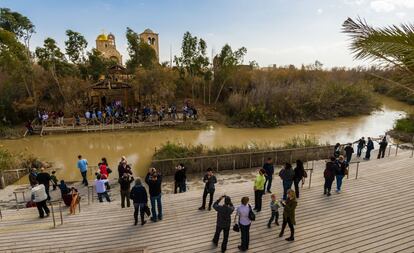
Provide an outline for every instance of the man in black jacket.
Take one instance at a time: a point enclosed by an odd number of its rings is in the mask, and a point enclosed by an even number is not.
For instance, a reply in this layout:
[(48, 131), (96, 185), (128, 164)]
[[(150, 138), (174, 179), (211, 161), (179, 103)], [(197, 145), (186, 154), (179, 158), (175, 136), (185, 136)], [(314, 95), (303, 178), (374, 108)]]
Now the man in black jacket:
[(268, 157), (266, 162), (263, 166), (263, 168), (265, 171), (266, 172), (265, 177), (266, 178), (265, 185), (265, 191), (266, 189), (266, 183), (267, 185), (267, 191), (268, 193), (272, 193), (271, 190), (272, 183), (274, 171), (274, 167), (272, 158)]
[(208, 210), (210, 211), (213, 203), (213, 199), (215, 190), (215, 185), (217, 182), (217, 180), (213, 173), (213, 171), (210, 167), (209, 169), (208, 167), (206, 175), (204, 176), (203, 181), (205, 184), (203, 196), (202, 206), (198, 209), (201, 210), (205, 210), (206, 203), (206, 199), (208, 194), (210, 195), (209, 205)]
[(135, 185), (132, 189), (130, 194), (130, 198), (133, 200), (134, 206), (134, 214), (135, 224), (133, 225), (137, 225), (138, 219), (138, 212), (140, 212), (141, 221), (141, 225), (143, 225), (147, 222), (144, 220), (145, 208), (146, 208), (148, 199), (146, 190), (144, 186), (143, 186), (140, 178), (135, 179)]
[(331, 196), (331, 190), (334, 179), (335, 181), (335, 176), (339, 168), (336, 162), (336, 158), (332, 156), (328, 162), (326, 163), (326, 167), (324, 171), (325, 184), (324, 185), (324, 194), (328, 196)]
[[(227, 196), (222, 196), (214, 203), (213, 207), (217, 212), (217, 216), (216, 231), (213, 239), (212, 241), (217, 247), (221, 231), (223, 231), (223, 239), (221, 247), (221, 251), (224, 252), (226, 251), (227, 247), (228, 240), (231, 223), (231, 215), (234, 211), (234, 207), (231, 201), (231, 198)], [(224, 205), (219, 205), (220, 201), (224, 198)]]
[[(155, 168), (151, 168), (149, 172), (146, 177), (145, 181), (149, 187), (150, 199), (151, 205), (151, 209), (152, 217), (151, 219), (154, 223), (158, 220), (162, 220), (163, 216), (162, 215), (161, 190), (162, 178), (161, 174), (157, 172)], [(157, 205), (158, 213), (158, 217), (157, 215), (156, 205)]]
[(183, 164), (179, 164), (176, 168), (176, 171), (174, 177), (175, 182), (174, 193), (177, 193), (177, 187), (179, 193), (186, 192), (186, 169)]
[(45, 170), (43, 167), (40, 169), (40, 173), (38, 173), (36, 178), (39, 183), (39, 184), (43, 184), (45, 186), (45, 190), (47, 195), (47, 200), (49, 200), (51, 199), (49, 194), (49, 190), (50, 182), (51, 178), (49, 173), (45, 172)]

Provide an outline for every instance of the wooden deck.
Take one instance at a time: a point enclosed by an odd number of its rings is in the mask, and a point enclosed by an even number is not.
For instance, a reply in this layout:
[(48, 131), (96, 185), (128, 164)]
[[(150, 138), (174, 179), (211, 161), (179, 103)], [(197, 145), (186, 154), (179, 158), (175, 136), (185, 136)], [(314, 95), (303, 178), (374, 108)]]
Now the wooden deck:
[[(279, 227), (267, 228), (266, 223), (270, 215), (268, 210), (269, 194), (264, 195), (264, 207), (251, 228), (250, 252), (407, 252), (414, 253), (414, 166), (414, 158), (410, 158), (411, 152), (400, 152), (397, 157), (393, 156), (383, 159), (360, 163), (358, 180), (354, 180), (355, 170), (351, 169), (350, 179), (344, 179), (343, 192), (327, 197), (323, 195), (322, 162), (315, 170), (311, 188), (302, 190), (297, 209), (296, 242), (288, 242), (278, 237)], [(163, 196), (164, 220), (156, 223), (149, 222), (144, 226), (133, 226), (132, 209), (121, 209), (118, 201), (107, 203), (83, 204), (82, 213), (74, 216), (64, 215), (64, 224), (55, 229), (51, 228), (51, 220), (38, 220), (36, 209), (12, 210), (3, 211), (3, 219), (0, 223), (0, 252), (94, 252), (117, 251), (131, 252), (135, 249), (144, 248), (151, 252), (219, 252), (220, 248), (213, 248), (211, 241), (215, 228), (215, 211), (198, 211), (202, 192), (194, 190), (183, 194)], [(224, 193), (232, 196), (234, 204), (239, 204), (240, 198), (246, 195), (253, 198), (252, 183), (241, 183), (228, 186), (224, 189), (218, 184), (216, 197)], [(239, 234), (231, 231), (228, 246), (228, 252), (238, 252), (237, 247), (240, 241)], [(272, 190), (280, 194), (281, 190), (281, 183), (276, 179)], [(291, 231), (287, 227), (286, 236)]]

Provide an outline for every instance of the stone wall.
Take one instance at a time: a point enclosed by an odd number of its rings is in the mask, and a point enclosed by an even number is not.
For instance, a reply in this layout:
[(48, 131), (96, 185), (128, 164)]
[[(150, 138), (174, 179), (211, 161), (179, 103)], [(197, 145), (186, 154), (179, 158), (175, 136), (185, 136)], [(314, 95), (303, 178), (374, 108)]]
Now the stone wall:
[(19, 169), (15, 170), (8, 170), (0, 171), (0, 189), (4, 189), (6, 186), (14, 183), (20, 179), (21, 178), (25, 176), (29, 173), (28, 169)]

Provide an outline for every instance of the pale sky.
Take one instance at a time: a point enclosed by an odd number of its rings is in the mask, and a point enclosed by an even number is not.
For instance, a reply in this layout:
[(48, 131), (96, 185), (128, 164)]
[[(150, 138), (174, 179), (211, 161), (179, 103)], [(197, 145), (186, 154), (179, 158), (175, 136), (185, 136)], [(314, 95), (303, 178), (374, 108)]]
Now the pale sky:
[(125, 32), (127, 25), (139, 33), (148, 27), (160, 34), (160, 61), (170, 61), (170, 46), (174, 55), (179, 53), (183, 34), (187, 31), (206, 40), (208, 47), (208, 56), (213, 52), (217, 53), (226, 42), (235, 49), (244, 45), (248, 51), (244, 62), (255, 60), (263, 67), (273, 64), (282, 65), (293, 64), (299, 66), (303, 63), (308, 64), (318, 60), (323, 63), (325, 67), (366, 65), (361, 61), (354, 61), (347, 47), (349, 43), (346, 36), (340, 33), (342, 23), (349, 17), (355, 18), (359, 16), (366, 19), (368, 23), (377, 26), (412, 22), (414, 14), (414, 0), (211, 0), (207, 1), (189, 0), (74, 0), (67, 1), (47, 0), (0, 0), (0, 6), (9, 8), (29, 17), (35, 25), (37, 33), (33, 36), (32, 47), (41, 46), (45, 37), (51, 37), (57, 40), (60, 47), (64, 49), (65, 30), (70, 29), (80, 32), (87, 38), (90, 48), (94, 47), (96, 36), (103, 30), (116, 36), (118, 50), (127, 58)]

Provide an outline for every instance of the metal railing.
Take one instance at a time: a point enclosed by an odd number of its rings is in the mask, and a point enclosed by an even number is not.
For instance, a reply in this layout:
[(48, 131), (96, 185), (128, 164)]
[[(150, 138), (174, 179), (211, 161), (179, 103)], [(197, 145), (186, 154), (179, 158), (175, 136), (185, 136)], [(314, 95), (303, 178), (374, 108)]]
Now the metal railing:
[[(23, 191), (13, 191), (14, 197), (15, 195), (16, 209), (19, 210), (19, 205), (21, 204), (25, 204), (26, 202), (25, 191), (21, 190)], [(18, 199), (18, 194), (22, 194), (23, 202), (19, 202)]]
[(61, 200), (57, 200), (55, 201), (49, 201), (50, 208), (52, 216), (53, 223), (53, 227), (56, 228), (56, 221), (54, 208), (54, 204), (58, 204), (59, 211), (60, 217), (60, 224), (63, 225), (63, 216)]

